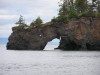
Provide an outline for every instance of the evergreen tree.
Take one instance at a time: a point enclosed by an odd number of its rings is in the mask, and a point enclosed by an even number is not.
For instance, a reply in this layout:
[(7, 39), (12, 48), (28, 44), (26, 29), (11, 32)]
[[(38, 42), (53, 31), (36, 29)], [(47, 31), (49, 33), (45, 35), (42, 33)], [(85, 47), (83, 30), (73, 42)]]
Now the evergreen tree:
[(18, 21), (19, 22), (14, 23), (16, 24), (20, 25), (18, 26), (27, 25), (25, 23), (25, 19), (24, 21), (23, 16), (20, 15), (20, 17)]
[(74, 5), (74, 0), (60, 0), (62, 1), (62, 5), (61, 3), (60, 6), (59, 15), (62, 16), (63, 15), (64, 16), (68, 15), (69, 11), (70, 11), (70, 7)]
[(34, 24), (42, 24), (43, 22), (41, 18), (39, 16), (34, 22)]
[(36, 19), (36, 20), (31, 23), (30, 26), (39, 25), (43, 23), (42, 19), (39, 17), (37, 18)]
[(69, 19), (77, 17), (77, 12), (75, 6), (75, 1), (73, 0), (62, 0), (62, 4), (60, 5), (60, 9), (58, 19), (57, 17), (58, 22), (60, 22), (64, 23), (68, 22), (68, 18)]
[(88, 10), (88, 1), (86, 0), (75, 0), (75, 3), (76, 9), (78, 13), (87, 12)]
[[(59, 14), (58, 17), (52, 19), (51, 22), (55, 23), (56, 22), (66, 23), (67, 22), (71, 19), (74, 18), (79, 18), (83, 16), (98, 16), (100, 12), (100, 0), (61, 0), (61, 2), (59, 6), (60, 6)], [(97, 13), (98, 10), (99, 13)]]
[(97, 9), (100, 14), (100, 0), (97, 0)]
[(100, 0), (98, 3), (98, 11), (100, 14)]

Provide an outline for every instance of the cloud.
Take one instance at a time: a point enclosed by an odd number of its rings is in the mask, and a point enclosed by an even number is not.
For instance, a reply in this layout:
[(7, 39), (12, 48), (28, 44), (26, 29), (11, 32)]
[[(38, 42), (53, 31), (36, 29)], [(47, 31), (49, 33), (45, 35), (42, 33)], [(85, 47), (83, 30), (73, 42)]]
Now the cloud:
[(12, 27), (16, 26), (13, 24), (6, 24), (8, 25), (4, 25), (0, 26), (0, 38), (3, 37), (9, 37), (9, 36), (12, 32)]
[(7, 24), (5, 23), (12, 22), (10, 23), (14, 22), (15, 19), (19, 17), (20, 16), (15, 13), (17, 11), (11, 11), (8, 9), (2, 9), (4, 8), (0, 9), (0, 25), (4, 25), (4, 23)]
[(7, 4), (12, 3), (28, 3), (32, 1), (33, 0), (0, 0), (0, 2), (5, 3), (9, 3)]
[(20, 4), (25, 3), (34, 3), (32, 4), (36, 3), (40, 3), (38, 2), (43, 3), (55, 3), (59, 1), (60, 0), (0, 0), (0, 2), (11, 3), (20, 3), (18, 4), (22, 3)]
[(29, 18), (33, 20), (34, 19), (35, 19), (40, 16), (43, 20), (45, 22), (49, 21), (55, 16), (57, 16), (58, 11), (56, 10), (57, 11), (53, 10), (50, 10), (46, 8), (42, 8), (38, 9), (34, 8), (36, 9), (32, 9), (27, 12), (27, 14), (23, 15), (27, 20)]
[[(0, 9), (1, 13), (0, 11), (0, 19), (13, 19), (19, 16), (20, 14), (24, 16), (24, 15), (28, 17), (25, 17), (26, 19), (30, 17), (31, 19), (31, 17), (35, 17), (36, 19), (36, 15), (38, 18), (38, 16), (42, 17), (41, 16), (45, 17), (42, 19), (46, 19), (46, 18), (48, 19), (44, 21), (48, 21), (49, 18), (49, 21), (52, 17), (57, 16), (58, 2), (60, 0), (8, 0), (10, 1), (6, 0), (0, 0), (1, 3), (0, 4), (2, 4), (2, 2), (6, 3), (10, 6), (7, 6), (4, 4), (6, 7), (6, 9)], [(9, 4), (10, 3), (12, 4)], [(19, 4), (16, 4), (17, 3)]]
[(14, 19), (18, 17), (17, 15), (0, 15), (0, 21), (2, 19), (3, 20), (7, 20), (5, 19), (9, 20), (10, 18), (10, 20)]
[(34, 20), (38, 17), (40, 16), (42, 20), (43, 19), (44, 22), (50, 21), (55, 15), (56, 17), (58, 13), (57, 9), (59, 9), (58, 4), (58, 2), (61, 0), (0, 0), (0, 37), (8, 37), (11, 33), (11, 29), (13, 25), (14, 27), (14, 23), (18, 21), (20, 15), (24, 15), (23, 16), (25, 19), (26, 23), (28, 23), (28, 24)]
[(4, 9), (0, 9), (0, 15), (7, 14), (9, 13), (9, 11)]

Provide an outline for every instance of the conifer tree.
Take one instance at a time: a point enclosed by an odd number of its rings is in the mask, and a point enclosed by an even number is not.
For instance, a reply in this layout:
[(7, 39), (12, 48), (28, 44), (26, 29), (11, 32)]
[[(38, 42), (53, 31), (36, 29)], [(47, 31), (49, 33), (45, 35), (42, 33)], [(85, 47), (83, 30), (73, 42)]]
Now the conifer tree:
[(43, 23), (42, 19), (39, 17), (37, 18), (36, 19), (36, 20), (31, 23), (30, 26), (39, 25)]
[(19, 22), (14, 23), (16, 24), (20, 25), (18, 26), (26, 25), (25, 22), (25, 20), (24, 20), (22, 15), (20, 15), (20, 17), (18, 21)]

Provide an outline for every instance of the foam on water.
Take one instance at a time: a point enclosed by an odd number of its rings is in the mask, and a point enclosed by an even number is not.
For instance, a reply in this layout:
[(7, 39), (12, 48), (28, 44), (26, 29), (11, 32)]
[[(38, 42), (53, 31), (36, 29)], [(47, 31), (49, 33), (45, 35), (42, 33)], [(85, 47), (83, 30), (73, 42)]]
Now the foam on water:
[[(24, 50), (26, 51), (10, 50), (6, 50), (5, 45), (0, 45), (0, 75), (100, 75), (100, 52), (94, 51), (91, 52), (87, 51), (62, 51), (58, 50), (40, 51), (28, 51)], [(48, 50), (49, 49), (54, 46), (48, 46)]]

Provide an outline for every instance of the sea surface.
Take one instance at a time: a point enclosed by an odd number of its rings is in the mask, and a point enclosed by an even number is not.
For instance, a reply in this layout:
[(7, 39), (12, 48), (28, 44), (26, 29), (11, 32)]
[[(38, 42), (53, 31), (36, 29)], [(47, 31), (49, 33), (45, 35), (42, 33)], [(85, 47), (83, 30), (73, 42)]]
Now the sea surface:
[(0, 75), (100, 75), (100, 52), (96, 51), (65, 51), (57, 50), (53, 50), (53, 47), (55, 47), (55, 45), (48, 45), (45, 49), (44, 51), (35, 51), (29, 50), (31, 51), (24, 50), (26, 51), (12, 50), (6, 50), (6, 46), (4, 45), (0, 45)]
[(0, 38), (0, 44), (6, 44), (8, 42), (8, 38)]

